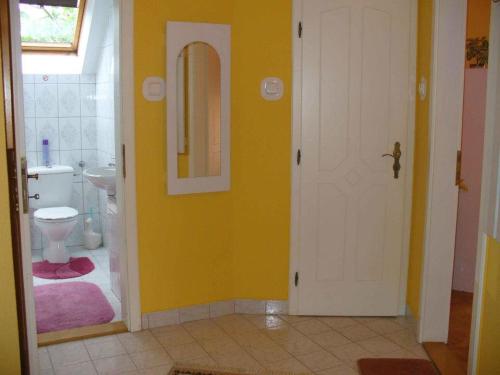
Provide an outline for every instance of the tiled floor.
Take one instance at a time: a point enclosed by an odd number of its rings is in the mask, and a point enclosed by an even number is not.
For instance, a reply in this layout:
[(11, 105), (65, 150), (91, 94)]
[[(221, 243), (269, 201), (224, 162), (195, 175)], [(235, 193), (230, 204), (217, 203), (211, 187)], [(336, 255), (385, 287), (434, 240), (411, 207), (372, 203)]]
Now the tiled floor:
[(135, 333), (127, 333), (40, 348), (40, 363), (44, 374), (167, 374), (173, 363), (177, 362), (251, 370), (278, 371), (324, 375), (344, 375), (357, 374), (356, 363), (358, 358), (378, 357), (427, 358), (423, 348), (416, 342), (410, 322), (404, 318), (376, 318), (308, 317), (249, 315), (228, 315), (221, 317), (150, 329)]
[[(111, 282), (108, 250), (105, 248), (101, 248), (94, 250), (88, 250), (81, 247), (67, 247), (72, 257), (88, 257), (94, 263), (95, 269), (88, 274), (81, 277), (76, 278), (55, 280), (33, 277), (34, 286), (56, 283), (79, 281), (85, 281), (93, 283), (99, 286), (101, 290), (108, 300), (113, 308), (115, 315), (113, 321), (121, 321), (121, 304), (111, 289)], [(33, 250), (32, 257), (33, 262), (42, 261), (41, 250)]]

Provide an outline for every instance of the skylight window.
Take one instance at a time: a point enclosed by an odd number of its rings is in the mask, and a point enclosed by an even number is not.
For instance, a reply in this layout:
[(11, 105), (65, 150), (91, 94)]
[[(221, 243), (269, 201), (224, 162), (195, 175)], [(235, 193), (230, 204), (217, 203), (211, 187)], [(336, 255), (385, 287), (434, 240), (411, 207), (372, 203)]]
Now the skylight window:
[(21, 35), (22, 47), (24, 51), (71, 52), (77, 52), (85, 0), (20, 0)]

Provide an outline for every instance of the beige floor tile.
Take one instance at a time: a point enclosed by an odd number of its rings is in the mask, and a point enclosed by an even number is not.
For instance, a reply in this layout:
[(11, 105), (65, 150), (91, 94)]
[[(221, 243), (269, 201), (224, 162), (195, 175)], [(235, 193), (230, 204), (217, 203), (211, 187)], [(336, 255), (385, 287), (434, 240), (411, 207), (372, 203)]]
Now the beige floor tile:
[(299, 361), (293, 357), (289, 359), (283, 360), (272, 363), (265, 366), (268, 370), (272, 371), (281, 372), (290, 372), (296, 374), (311, 374), (310, 370)]
[(388, 339), (402, 347), (408, 350), (412, 351), (415, 349), (417, 350), (421, 348), (421, 345), (417, 341), (415, 336), (411, 330), (404, 330), (384, 335)]
[(427, 353), (424, 348), (420, 345), (418, 345), (409, 350), (417, 357), (417, 358), (429, 360), (430, 359)]
[(344, 336), (352, 341), (358, 341), (378, 336), (378, 334), (367, 327), (363, 325), (358, 325), (354, 326), (349, 326), (335, 329)]
[(381, 317), (353, 317), (352, 319), (360, 323), (364, 324), (375, 321), (381, 319)]
[(170, 356), (175, 362), (181, 361), (186, 361), (190, 359), (202, 357), (208, 354), (203, 349), (198, 343), (195, 342), (182, 345), (166, 348), (167, 352)]
[(94, 365), (97, 370), (98, 374), (123, 374), (131, 371), (136, 372), (136, 367), (128, 355), (121, 355), (118, 356), (107, 358), (98, 359), (93, 361)]
[(116, 336), (107, 336), (105, 340), (88, 340), (90, 341), (85, 340), (85, 345), (90, 355), (91, 359), (97, 359), (116, 356), (123, 354), (126, 354), (126, 350)]
[(55, 373), (57, 375), (97, 375), (97, 373), (91, 361), (87, 362), (86, 362), (67, 366), (58, 368)]
[(129, 332), (117, 335), (118, 338), (128, 353), (132, 353), (157, 349), (161, 348), (161, 345), (159, 343), (149, 330), (134, 332)]
[(352, 343), (351, 341), (341, 334), (337, 332), (333, 331), (323, 333), (316, 335), (312, 335), (308, 337), (322, 347), (328, 350), (330, 348), (346, 345)]
[(331, 354), (323, 350), (321, 351), (312, 353), (298, 356), (296, 358), (311, 370), (314, 371), (319, 371), (342, 365), (342, 362), (338, 358)]
[(81, 363), (90, 361), (90, 358), (86, 349), (82, 341), (73, 342), (55, 345), (48, 347), (48, 351), (52, 362), (53, 367), (56, 369), (60, 367)]
[(312, 320), (301, 321), (303, 322), (292, 323), (293, 327), (302, 333), (306, 335), (312, 335), (330, 331), (331, 329), (329, 326), (317, 319), (310, 319)]
[(197, 366), (213, 367), (217, 366), (217, 364), (214, 359), (212, 359), (209, 355), (205, 355), (205, 356), (189, 359), (182, 362), (182, 363), (186, 365)]
[(250, 331), (255, 331), (259, 329), (251, 323), (241, 315), (225, 315), (227, 316), (218, 317), (211, 320), (214, 322), (228, 334), (245, 332)]
[(277, 342), (289, 342), (307, 337), (292, 327), (290, 326), (283, 326), (272, 329), (263, 329), (260, 331), (264, 333), (270, 338)]
[(279, 346), (275, 344), (271, 346), (259, 347), (248, 347), (244, 349), (261, 364), (265, 365), (271, 363), (292, 358), (292, 356)]
[(310, 316), (302, 316), (292, 315), (288, 315), (282, 314), (284, 315), (279, 315), (279, 317), (289, 323), (294, 323), (307, 320), (313, 319), (316, 317)]
[(318, 375), (358, 375), (359, 373), (358, 371), (346, 365), (340, 365), (329, 369), (317, 372), (315, 373)]
[(375, 357), (374, 355), (363, 348), (359, 345), (355, 343), (349, 344), (344, 346), (336, 347), (331, 349), (332, 354), (341, 360), (351, 368), (358, 368), (356, 363), (358, 359), (365, 358), (371, 358)]
[(277, 316), (265, 315), (246, 315), (245, 317), (254, 325), (258, 328), (262, 329), (265, 328), (276, 328), (287, 325), (289, 324), (284, 321)]
[(207, 340), (200, 340), (199, 343), (205, 350), (208, 354), (213, 355), (211, 354), (218, 355), (235, 355), (239, 354), (243, 351), (242, 347), (233, 340), (228, 337), (226, 338), (219, 338)]
[(328, 325), (332, 328), (336, 329), (337, 328), (341, 328), (355, 325), (360, 324), (353, 319), (348, 317), (320, 317), (319, 320)]
[(165, 348), (177, 346), (195, 342), (195, 340), (192, 335), (190, 335), (182, 326), (176, 326), (177, 329), (171, 330), (167, 332), (164, 331), (153, 333), (159, 343)]
[(157, 349), (151, 351), (139, 352), (131, 354), (130, 356), (135, 365), (138, 369), (142, 369), (161, 366), (166, 365), (172, 365), (173, 361), (165, 351), (164, 349)]
[(249, 347), (270, 347), (276, 344), (271, 338), (259, 331), (254, 331), (250, 332), (246, 331), (248, 332), (234, 333), (231, 336), (231, 338), (244, 348)]
[(362, 340), (357, 342), (360, 346), (372, 353), (380, 356), (387, 355), (394, 352), (401, 351), (402, 347), (383, 337), (379, 336), (380, 337), (369, 338), (371, 339)]
[(183, 326), (189, 334), (198, 340), (207, 339), (219, 338), (227, 336), (224, 330), (220, 328), (217, 324), (210, 320), (200, 320), (202, 321), (197, 321), (185, 323), (184, 322)]
[(384, 335), (404, 330), (404, 327), (397, 323), (396, 322), (395, 320), (391, 319), (381, 319), (373, 321), (372, 321), (365, 323), (365, 327), (366, 326), (376, 332), (376, 333)]
[(45, 348), (39, 348), (38, 353), (39, 366), (40, 370), (48, 370), (52, 369), (52, 365), (49, 354), (47, 348), (43, 347)]
[(295, 356), (298, 355), (306, 354), (319, 351), (323, 350), (319, 345), (315, 343), (307, 337), (303, 337), (295, 340), (287, 341), (283, 341), (279, 343), (286, 351)]
[(212, 356), (219, 366), (227, 368), (239, 369), (243, 369), (251, 371), (254, 370), (261, 370), (264, 368), (258, 362), (247, 353), (243, 352), (242, 354), (238, 355), (224, 356), (214, 355)]

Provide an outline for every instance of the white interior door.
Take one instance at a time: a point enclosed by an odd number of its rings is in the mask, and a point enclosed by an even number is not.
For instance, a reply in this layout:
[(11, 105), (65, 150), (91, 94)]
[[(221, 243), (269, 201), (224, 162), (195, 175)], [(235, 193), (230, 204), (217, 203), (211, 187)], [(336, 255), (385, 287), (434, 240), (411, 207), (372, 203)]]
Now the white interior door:
[[(302, 124), (298, 242), (298, 268), (299, 274), (297, 310), (299, 314), (326, 315), (389, 316), (398, 314), (399, 310), (402, 255), (404, 247), (404, 209), (405, 185), (411, 172), (407, 167), (410, 64), (411, 48), (411, 0), (306, 0), (302, 10)], [(402, 154), (399, 178), (394, 178), (392, 157), (382, 157), (382, 153), (393, 153), (395, 142), (400, 142)]]

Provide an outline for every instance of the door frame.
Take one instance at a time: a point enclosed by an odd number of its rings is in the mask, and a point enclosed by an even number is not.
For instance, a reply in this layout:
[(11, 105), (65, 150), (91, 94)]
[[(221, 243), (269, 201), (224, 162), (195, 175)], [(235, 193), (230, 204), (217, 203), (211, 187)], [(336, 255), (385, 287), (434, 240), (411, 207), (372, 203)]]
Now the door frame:
[(494, 156), (498, 149), (500, 129), (500, 119), (497, 104), (500, 98), (500, 37), (500, 5), (492, 2), (491, 9), (489, 47), (490, 45), (487, 84), (487, 96), (485, 126), (482, 181), (481, 190), (481, 200), (478, 233), (479, 231), (476, 259), (475, 281), (474, 292), (469, 353), (469, 374), (477, 374), (478, 357), (480, 338), (480, 326), (482, 314), (484, 287), (484, 280), (486, 264), (487, 236), (493, 234), (499, 237), (498, 229), (498, 212), (493, 212), (492, 208), (498, 209), (498, 199), (495, 195), (495, 189), (498, 189), (498, 160), (494, 161)]
[[(295, 285), (295, 274), (299, 268), (300, 253), (299, 244), (300, 220), (300, 187), (301, 171), (297, 163), (296, 153), (301, 148), (302, 126), (301, 122), (302, 112), (302, 39), (298, 37), (300, 23), (303, 15), (302, 9), (306, 0), (293, 0), (292, 12), (292, 115), (291, 170), (291, 206), (290, 239), (289, 284), (289, 315), (299, 315), (299, 296), (298, 289)], [(399, 315), (406, 315), (406, 296), (410, 241), (413, 186), (413, 175), (415, 111), (416, 90), (411, 89), (408, 95), (409, 102), (407, 123), (408, 129), (408, 135), (405, 167), (408, 171), (405, 182), (403, 251), (401, 261), (401, 278), (400, 282)], [(418, 13), (418, 0), (410, 0), (411, 17), (410, 34), (410, 66), (409, 87), (414, 88), (416, 84), (417, 21)]]
[(456, 172), (457, 150), (461, 149), (463, 98), (467, 12), (467, 0), (434, 0), (433, 32), (431, 72), (429, 127), (429, 138), (430, 144), (428, 190), (420, 300), (420, 312), (418, 328), (418, 338), (420, 342), (447, 342), (448, 334), (454, 258), (458, 200), (458, 187), (454, 184)]
[[(122, 271), (125, 275), (126, 303), (125, 323), (130, 331), (136, 331), (141, 329), (141, 317), (138, 254), (137, 227), (135, 152), (134, 74), (133, 47), (133, 20), (134, 0), (114, 0), (117, 5), (120, 19), (119, 41), (120, 60), (121, 140), (127, 151), (125, 155), (126, 175), (123, 185), (124, 199), (124, 218), (122, 228), (125, 232), (126, 252), (124, 252), (127, 266), (126, 270)], [(38, 350), (31, 264), (30, 223), (23, 213), (22, 199), (20, 205), (19, 219), (21, 226), (21, 240), (23, 269), (18, 271), (23, 273), (25, 297), (23, 302), (26, 309), (26, 318), (29, 353), (29, 362), (31, 373), (35, 375), (39, 373), (38, 360)], [(12, 53), (12, 83), (14, 95), (14, 113), (16, 136), (16, 144), (24, 144), (24, 120), (22, 72), (19, 13), (18, 8), (19, 0), (9, 0), (10, 13)], [(22, 192), (20, 159), (22, 155), (20, 149), (16, 148), (18, 191)], [(121, 157), (116, 160), (124, 162)], [(121, 170), (121, 164), (116, 169)]]

